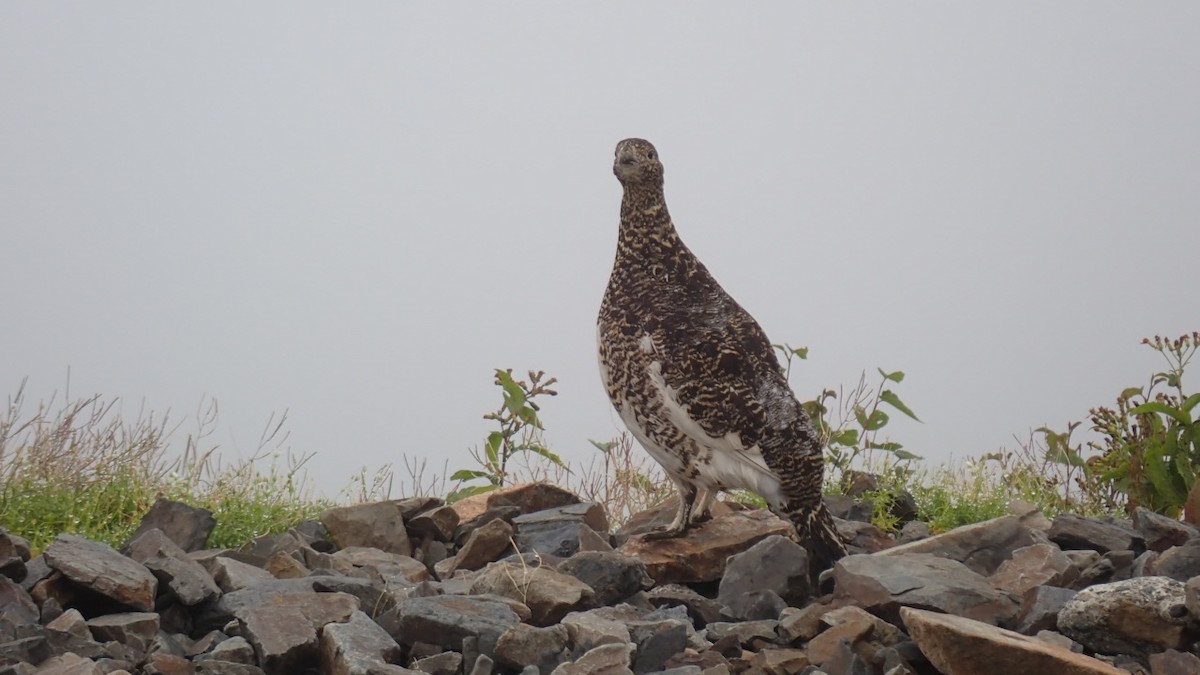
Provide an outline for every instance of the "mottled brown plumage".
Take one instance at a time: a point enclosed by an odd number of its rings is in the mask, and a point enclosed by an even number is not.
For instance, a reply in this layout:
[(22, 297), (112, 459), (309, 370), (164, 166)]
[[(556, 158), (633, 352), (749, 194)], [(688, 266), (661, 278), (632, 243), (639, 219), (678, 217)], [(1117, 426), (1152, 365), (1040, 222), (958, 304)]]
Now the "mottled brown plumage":
[(663, 167), (652, 144), (642, 139), (626, 139), (616, 146), (614, 172), (623, 187), (617, 254), (597, 322), (601, 375), (613, 404), (635, 437), (665, 470), (681, 492), (681, 506), (673, 524), (653, 537), (677, 536), (705, 514), (718, 489), (746, 488), (763, 496), (774, 512), (794, 522), (799, 536), (820, 564), (826, 565), (845, 554), (845, 548), (821, 499), (823, 454), (818, 435), (788, 385), (772, 347), (759, 325), (715, 280), (681, 240), (671, 220), (663, 194)]

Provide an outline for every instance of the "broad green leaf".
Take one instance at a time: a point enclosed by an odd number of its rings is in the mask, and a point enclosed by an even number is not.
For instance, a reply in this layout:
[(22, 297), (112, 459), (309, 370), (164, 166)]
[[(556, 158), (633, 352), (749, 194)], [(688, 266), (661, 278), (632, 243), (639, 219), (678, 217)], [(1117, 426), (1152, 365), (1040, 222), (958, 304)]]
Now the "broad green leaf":
[(853, 446), (857, 444), (858, 440), (858, 429), (846, 429), (830, 438), (830, 442), (846, 446)]
[(561, 458), (561, 457), (551, 451), (546, 447), (536, 444), (530, 444), (523, 447), (526, 451), (532, 452), (541, 456), (548, 460), (557, 466), (564, 468), (567, 466)]
[(904, 450), (896, 450), (893, 454), (897, 459), (904, 460), (915, 460), (919, 461), (923, 459), (922, 457), (908, 451)]
[(504, 393), (505, 405), (514, 415), (525, 406), (526, 400), (526, 395), (520, 386), (514, 379), (511, 374), (504, 370), (496, 369), (496, 379), (502, 388)]
[(1196, 481), (1195, 469), (1187, 452), (1183, 451), (1174, 454), (1176, 473), (1182, 479), (1184, 490), (1190, 492)]
[(900, 371), (896, 371), (889, 373), (885, 372), (880, 368), (876, 368), (885, 380), (889, 380), (898, 383), (902, 382), (905, 376), (904, 372)]
[(1060, 464), (1071, 466), (1080, 467), (1086, 466), (1086, 462), (1080, 455), (1077, 450), (1069, 447), (1064, 443), (1054, 443), (1049, 445), (1045, 454), (1047, 460)]
[(1184, 496), (1177, 494), (1176, 489), (1171, 479), (1169, 467), (1164, 459), (1161, 447), (1150, 447), (1144, 455), (1144, 463), (1146, 475), (1154, 489), (1155, 493), (1164, 501), (1168, 503), (1182, 503)]
[(880, 395), (880, 399), (916, 421), (920, 421), (918, 417), (905, 405), (895, 393), (890, 390), (884, 390)]
[(457, 471), (450, 476), (450, 480), (455, 481), (467, 481), (479, 478), (486, 478), (490, 475), (485, 472), (474, 470), (463, 469)]
[(792, 348), (790, 352), (798, 358), (798, 359), (805, 360), (807, 359), (809, 348), (805, 347), (801, 347), (799, 348)]
[(903, 447), (900, 443), (888, 441), (889, 442), (877, 442), (869, 443), (868, 446), (871, 449), (878, 449), (890, 452), (895, 452)]
[(1200, 393), (1196, 393), (1188, 397), (1181, 406), (1181, 410), (1189, 413), (1198, 404), (1200, 404)]
[(499, 451), (503, 444), (505, 437), (503, 433), (499, 431), (494, 431), (489, 434), (485, 447), (485, 453), (488, 460), (493, 464), (498, 464), (499, 460)]
[(1188, 424), (1191, 420), (1189, 415), (1185, 412), (1172, 407), (1160, 401), (1152, 401), (1141, 404), (1130, 410), (1130, 413), (1137, 415), (1149, 413), (1160, 413), (1168, 416), (1184, 424)]
[(467, 497), (491, 491), (496, 489), (496, 485), (487, 484), (487, 485), (468, 486), (452, 492), (447, 497), (447, 502), (452, 504)]
[(1135, 396), (1143, 395), (1143, 391), (1141, 387), (1129, 387), (1122, 391), (1118, 398), (1120, 400), (1128, 400)]
[(869, 420), (865, 410), (862, 406), (855, 406), (854, 413), (856, 421), (860, 427), (866, 429)]
[(543, 428), (535, 410), (529, 406), (525, 406), (514, 412), (517, 418), (526, 424), (533, 426), (539, 429)]
[(865, 432), (866, 431), (875, 431), (882, 428), (888, 423), (889, 419), (888, 415), (882, 410), (876, 409), (871, 413), (870, 417), (866, 419), (866, 423), (862, 425)]
[(592, 445), (605, 454), (608, 454), (617, 447), (617, 441), (613, 440), (602, 442), (592, 439), (588, 439)]

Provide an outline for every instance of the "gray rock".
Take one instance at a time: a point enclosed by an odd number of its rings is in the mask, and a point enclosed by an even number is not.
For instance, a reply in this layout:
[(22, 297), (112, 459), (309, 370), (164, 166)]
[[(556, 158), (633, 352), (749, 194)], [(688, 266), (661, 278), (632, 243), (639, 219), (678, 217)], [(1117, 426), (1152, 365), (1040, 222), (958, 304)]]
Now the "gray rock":
[(274, 581), (275, 577), (262, 568), (222, 555), (218, 555), (205, 560), (202, 564), (209, 573), (222, 592), (228, 593), (250, 587), (265, 582)]
[(1168, 577), (1183, 582), (1200, 575), (1200, 540), (1194, 540), (1165, 550), (1154, 563), (1152, 568), (1155, 575)]
[(38, 675), (103, 675), (106, 671), (102, 669), (93, 661), (72, 653), (67, 653), (42, 661), (35, 671)]
[(560, 665), (552, 671), (552, 675), (633, 675), (633, 671), (629, 669), (632, 645), (604, 644), (590, 650), (577, 660)]
[(1016, 549), (1039, 543), (1019, 517), (1004, 516), (998, 518), (960, 527), (938, 535), (894, 547), (876, 554), (883, 556), (905, 556), (911, 554), (931, 554), (957, 561), (979, 574), (987, 576), (995, 572), (1004, 560), (1008, 559)]
[(107, 545), (70, 534), (60, 534), (45, 552), (46, 563), (52, 568), (61, 572), (72, 582), (119, 603), (143, 611), (152, 611), (157, 590), (157, 580), (146, 567), (122, 555)]
[(412, 548), (406, 531), (402, 508), (397, 502), (388, 501), (333, 508), (322, 513), (320, 519), (331, 538), (341, 549), (353, 546), (371, 547), (392, 553), (408, 556), (412, 555)]
[[(765, 538), (744, 551), (730, 556), (726, 564), (725, 573), (720, 582), (717, 601), (731, 608), (748, 593), (759, 591), (772, 591), (788, 605), (800, 606), (810, 596), (809, 569), (809, 558), (806, 550), (790, 539), (776, 535)], [(735, 618), (749, 618), (741, 612), (729, 612)]]
[(300, 579), (272, 580), (224, 594), (215, 602), (197, 606), (193, 613), (194, 628), (198, 632), (220, 629), (233, 620), (241, 610), (261, 606), (270, 598), (281, 593), (314, 592), (315, 577), (308, 577)]
[(234, 636), (217, 644), (206, 656), (212, 659), (249, 665), (256, 665), (256, 654), (252, 645), (244, 638), (240, 636)]
[(1049, 539), (1064, 549), (1089, 549), (1103, 553), (1116, 550), (1132, 550), (1139, 552), (1145, 549), (1145, 542), (1137, 532), (1127, 525), (1069, 514), (1062, 514), (1055, 518), (1048, 533)]
[(670, 539), (650, 540), (637, 536), (629, 538), (617, 551), (623, 554), (640, 559), (646, 566), (648, 574), (660, 584), (716, 581), (723, 576), (727, 559), (732, 555), (743, 551), (759, 541), (773, 535), (786, 535), (793, 530), (791, 525), (765, 510), (732, 512), (701, 523), (690, 529), (686, 535)]
[(389, 585), (404, 587), (433, 578), (424, 564), (409, 556), (385, 552), (375, 548), (349, 547), (332, 554), (334, 558), (346, 562), (355, 569), (361, 571), (373, 580)]
[[(586, 652), (597, 646), (604, 644), (629, 644), (632, 640), (629, 629), (624, 620), (612, 615), (611, 607), (580, 612), (571, 612), (564, 617), (561, 624), (567, 628), (569, 644), (579, 652)], [(636, 612), (631, 612), (630, 616), (637, 616)]]
[(901, 611), (905, 627), (938, 671), (947, 675), (979, 675), (1019, 673), (1053, 673), (1057, 675), (1122, 675), (1122, 672), (1098, 660), (1022, 635), (969, 619), (905, 607)]
[(788, 608), (788, 603), (772, 590), (759, 590), (744, 593), (726, 607), (722, 614), (723, 618), (734, 620), (760, 620), (769, 619), (774, 620), (779, 618), (784, 609)]
[(26, 575), (26, 563), (30, 557), (29, 545), (27, 541), (0, 528), (0, 576), (5, 576), (17, 582), (23, 580)]
[(1151, 670), (1151, 675), (1194, 675), (1200, 672), (1200, 658), (1196, 654), (1168, 649), (1166, 651), (1150, 655), (1148, 660)]
[(507, 629), (498, 639), (495, 650), (495, 660), (504, 667), (518, 669), (533, 665), (538, 672), (548, 675), (556, 667), (567, 659), (568, 653), (566, 648), (569, 635), (569, 629), (562, 624), (541, 628), (531, 626), (524, 624), (517, 624)]
[(856, 605), (892, 623), (898, 623), (900, 606), (936, 610), (975, 619), (996, 625), (1012, 617), (1017, 608), (1014, 602), (992, 586), (981, 576), (957, 561), (926, 554), (891, 555), (881, 554), (849, 556), (835, 563), (833, 576), (836, 584), (834, 599)]
[(1031, 588), (1045, 585), (1066, 587), (1078, 576), (1078, 571), (1072, 564), (1071, 560), (1055, 544), (1041, 543), (1015, 550), (1010, 559), (1003, 562), (995, 573), (990, 576), (989, 581), (995, 586), (1019, 597)]
[(1057, 630), (1058, 614), (1066, 603), (1076, 595), (1076, 591), (1052, 586), (1039, 586), (1028, 589), (1022, 596), (1020, 607), (1011, 627), (1014, 631), (1027, 635), (1033, 635), (1042, 630)]
[(909, 543), (929, 538), (932, 534), (929, 525), (921, 521), (914, 520), (904, 524), (900, 531), (898, 539), (899, 544)]
[(779, 622), (770, 620), (759, 620), (755, 621), (729, 622), (718, 622), (710, 623), (706, 628), (707, 637), (710, 641), (717, 642), (730, 637), (738, 644), (745, 648), (751, 647), (755, 641), (768, 642), (773, 642), (777, 639)]
[(6, 576), (0, 576), (0, 621), (0, 642), (6, 634), (10, 634), (13, 627), (25, 624), (38, 624), (40, 616), (39, 609), (30, 595), (22, 586)]
[(194, 664), (196, 675), (265, 675), (263, 670), (257, 666), (239, 663), (215, 660), (209, 660), (199, 661)]
[(1132, 517), (1133, 528), (1142, 536), (1148, 550), (1162, 552), (1174, 546), (1179, 546), (1200, 537), (1200, 530), (1194, 526), (1149, 510), (1140, 506), (1135, 508)]
[(330, 675), (364, 675), (374, 667), (394, 662), (401, 656), (400, 646), (377, 624), (363, 612), (355, 611), (346, 623), (328, 623), (321, 629), (319, 643), (321, 671)]
[(535, 625), (546, 626), (559, 622), (567, 613), (595, 607), (594, 593), (590, 587), (572, 576), (543, 567), (531, 567), (526, 564), (507, 562), (491, 563), (476, 577), (471, 587), (471, 594), (490, 594), (510, 598), (528, 606), (532, 612), (531, 622)]
[(159, 614), (147, 612), (135, 612), (104, 615), (88, 620), (87, 625), (96, 640), (102, 642), (114, 641), (129, 647), (137, 654), (145, 654), (159, 630)]
[(694, 624), (699, 627), (703, 627), (709, 623), (723, 620), (722, 613), (722, 605), (716, 601), (706, 597), (686, 586), (675, 584), (657, 585), (647, 593), (647, 599), (651, 605), (657, 608), (680, 606), (684, 607)]
[(451, 542), (460, 523), (459, 515), (451, 505), (441, 505), (414, 516), (407, 523), (410, 532), (420, 538), (426, 538), (444, 542)]
[(409, 645), (418, 642), (436, 645), (445, 649), (462, 650), (464, 637), (478, 639), (480, 653), (494, 653), (495, 645), (500, 635), (511, 626), (521, 622), (519, 617), (506, 602), (471, 596), (434, 596), (430, 597), (412, 597), (401, 602), (396, 609), (399, 621), (399, 632), (392, 636)]
[(661, 620), (640, 620), (625, 622), (630, 631), (631, 640), (636, 646), (635, 654), (632, 666), (635, 673), (648, 673), (661, 670), (668, 659), (683, 651), (687, 644), (689, 622), (676, 618)]
[(411, 664), (414, 670), (432, 675), (457, 675), (461, 672), (463, 664), (462, 654), (452, 651), (442, 652), (442, 653), (415, 660)]
[(244, 610), (241, 614), (241, 631), (254, 648), (261, 667), (269, 675), (295, 673), (319, 660), (317, 631), (299, 606), (265, 606)]
[(523, 514), (514, 518), (515, 540), (519, 550), (526, 552), (534, 551), (541, 554), (563, 558), (571, 556), (580, 550), (581, 527), (587, 527), (596, 532), (605, 532), (608, 528), (607, 517), (602, 506), (595, 503), (579, 503)]
[(1058, 630), (1093, 651), (1114, 654), (1120, 653), (1142, 656), (1169, 648), (1186, 650), (1190, 640), (1184, 583), (1164, 577), (1142, 577), (1085, 588), (1065, 604), (1058, 617)]
[(653, 581), (648, 575), (644, 564), (639, 560), (608, 551), (585, 551), (575, 554), (558, 565), (559, 571), (574, 577), (594, 590), (596, 605), (609, 605), (620, 601), (639, 591), (651, 589)]
[(184, 605), (192, 606), (216, 597), (221, 591), (211, 574), (199, 563), (187, 557), (186, 552), (158, 528), (150, 528), (131, 540), (127, 546), (129, 557), (143, 565)]
[(448, 562), (444, 561), (437, 566), (439, 574), (444, 580), (457, 569), (476, 570), (496, 560), (507, 551), (511, 550), (513, 531), (512, 525), (501, 519), (495, 519), (471, 532), (455, 557)]
[(210, 535), (216, 524), (211, 511), (160, 497), (142, 519), (137, 529), (130, 538), (131, 542), (150, 529), (157, 529), (161, 531), (178, 546), (188, 552), (200, 550), (204, 548)]

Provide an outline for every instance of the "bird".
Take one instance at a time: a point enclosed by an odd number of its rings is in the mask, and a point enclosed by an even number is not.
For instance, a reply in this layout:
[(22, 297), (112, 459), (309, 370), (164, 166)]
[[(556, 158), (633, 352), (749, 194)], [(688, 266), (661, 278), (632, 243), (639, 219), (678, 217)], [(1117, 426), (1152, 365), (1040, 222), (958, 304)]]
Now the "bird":
[(637, 441), (663, 469), (680, 493), (678, 512), (668, 527), (644, 535), (651, 540), (679, 537), (708, 516), (709, 507), (719, 490), (744, 489), (761, 495), (775, 514), (792, 523), (816, 568), (826, 568), (846, 554), (846, 546), (822, 500), (824, 457), (821, 437), (791, 389), (770, 341), (757, 321), (729, 295), (682, 240), (669, 214), (664, 195), (663, 164), (653, 143), (638, 137), (621, 140), (615, 148), (613, 170), (623, 189), (616, 255), (597, 319), (597, 339), (601, 378), (616, 412)]

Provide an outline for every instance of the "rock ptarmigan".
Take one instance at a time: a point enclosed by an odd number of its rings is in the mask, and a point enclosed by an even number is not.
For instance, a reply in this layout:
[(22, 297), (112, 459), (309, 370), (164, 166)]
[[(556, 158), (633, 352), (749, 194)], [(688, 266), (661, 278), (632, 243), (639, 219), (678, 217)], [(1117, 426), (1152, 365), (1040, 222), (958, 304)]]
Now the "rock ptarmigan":
[(599, 361), (602, 378), (613, 405), (633, 435), (663, 468), (680, 491), (680, 509), (668, 528), (647, 535), (652, 538), (676, 537), (705, 516), (718, 490), (741, 488), (760, 494), (776, 514), (792, 522), (816, 563), (823, 568), (845, 554), (845, 546), (822, 502), (823, 452), (818, 434), (787, 383), (771, 345), (758, 323), (724, 290), (680, 238), (668, 212), (663, 193), (663, 166), (653, 145), (643, 139), (625, 139), (616, 146), (614, 172), (623, 187), (617, 254), (598, 318)]

